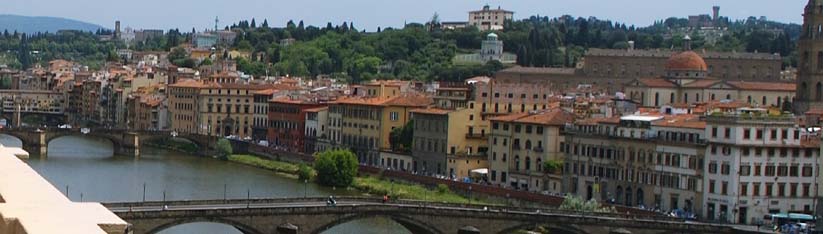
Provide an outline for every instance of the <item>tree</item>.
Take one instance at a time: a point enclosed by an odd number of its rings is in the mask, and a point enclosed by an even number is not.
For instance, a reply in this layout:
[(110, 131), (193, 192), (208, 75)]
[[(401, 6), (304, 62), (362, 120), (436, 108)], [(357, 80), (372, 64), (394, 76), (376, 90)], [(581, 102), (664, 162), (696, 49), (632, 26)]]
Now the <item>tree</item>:
[(268, 30), (269, 26), (267, 20), (268, 19), (264, 19), (264, 21), (261, 26), (263, 28), (267, 28)]
[(356, 156), (351, 151), (345, 150), (329, 150), (316, 154), (316, 159), (314, 163), (314, 167), (317, 173), (317, 181), (321, 184), (328, 186), (343, 187), (347, 187), (353, 183), (354, 178), (357, 174), (358, 168), (358, 161)]
[(556, 160), (549, 160), (544, 162), (542, 166), (543, 166), (544, 171), (549, 174), (553, 174), (557, 173), (561, 169), (562, 169), (563, 164), (563, 160), (558, 160), (554, 159)]
[(402, 127), (393, 129), (390, 134), (390, 143), (392, 150), (402, 152), (410, 152), (413, 138), (413, 133), (414, 121), (410, 120)]
[(594, 212), (599, 213), (616, 213), (614, 207), (608, 206), (601, 206), (597, 201), (593, 199), (585, 202), (582, 198), (570, 195), (566, 195), (563, 202), (559, 208), (562, 210), (567, 210), (581, 212), (590, 213)]
[(224, 159), (233, 154), (233, 150), (231, 144), (228, 139), (222, 138), (221, 139), (217, 141), (215, 148), (216, 148), (218, 154), (217, 156)]

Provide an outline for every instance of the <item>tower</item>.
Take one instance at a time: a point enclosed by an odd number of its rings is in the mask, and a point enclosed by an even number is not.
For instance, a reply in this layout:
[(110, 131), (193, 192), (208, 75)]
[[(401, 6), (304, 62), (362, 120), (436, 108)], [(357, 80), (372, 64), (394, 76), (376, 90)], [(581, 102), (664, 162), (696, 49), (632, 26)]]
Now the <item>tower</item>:
[(217, 16), (215, 17), (215, 21), (214, 30), (215, 32), (218, 31), (219, 19), (219, 17)]
[(114, 35), (114, 39), (120, 39), (121, 33), (120, 26), (120, 22), (119, 20), (115, 22), (115, 28)]
[(796, 95), (793, 107), (795, 114), (802, 114), (811, 109), (823, 109), (823, 25), (823, 0), (809, 0), (803, 14), (804, 20), (800, 37), (798, 44), (798, 57), (797, 86)]
[(713, 6), (713, 16), (712, 20), (715, 22), (717, 22), (719, 19), (719, 15), (720, 7), (718, 6)]

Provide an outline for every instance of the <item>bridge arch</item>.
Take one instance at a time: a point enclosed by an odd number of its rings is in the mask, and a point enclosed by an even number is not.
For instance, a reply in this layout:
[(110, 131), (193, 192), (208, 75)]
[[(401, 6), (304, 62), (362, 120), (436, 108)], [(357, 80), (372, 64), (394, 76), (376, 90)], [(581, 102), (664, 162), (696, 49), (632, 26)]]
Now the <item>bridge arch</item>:
[(116, 155), (119, 148), (120, 149), (123, 143), (122, 135), (120, 138), (113, 135), (104, 133), (96, 133), (92, 132), (87, 134), (82, 133), (78, 131), (68, 131), (52, 134), (48, 134), (46, 139), (46, 146), (49, 146), (55, 140), (65, 137), (73, 136), (80, 137), (85, 137), (89, 138), (107, 140), (111, 143), (112, 150)]
[(149, 230), (146, 234), (156, 234), (167, 229), (177, 226), (186, 224), (195, 223), (215, 223), (228, 225), (233, 227), (237, 229), (241, 232), (245, 234), (264, 234), (264, 232), (255, 229), (242, 223), (236, 221), (214, 217), (197, 217), (195, 218), (180, 219), (167, 223), (166, 223)]
[[(9, 132), (2, 132), (0, 135), (6, 135), (1, 137), (3, 137), (7, 136), (10, 140), (14, 141), (12, 142), (5, 142), (5, 144), (2, 144), (8, 147), (23, 147), (26, 143), (23, 136)], [(2, 142), (0, 142), (0, 143), (4, 143)]]
[(499, 234), (504, 234), (513, 233), (519, 230), (531, 230), (535, 229), (539, 227), (544, 227), (550, 230), (549, 234), (550, 233), (555, 234), (555, 233), (562, 234), (589, 234), (589, 233), (573, 225), (568, 224), (534, 223), (527, 223), (523, 224), (517, 225), (503, 229)]
[(319, 234), (332, 228), (342, 224), (357, 220), (378, 217), (383, 217), (388, 218), (414, 233), (433, 234), (444, 234), (444, 232), (426, 223), (404, 215), (379, 212), (369, 212), (357, 214), (349, 215), (336, 219), (332, 222), (324, 225), (307, 233)]
[(198, 139), (184, 135), (173, 136), (163, 133), (165, 134), (142, 134), (139, 141), (141, 146), (145, 143), (150, 143), (159, 140), (184, 140), (189, 143), (193, 144), (200, 150), (204, 149), (205, 143)]

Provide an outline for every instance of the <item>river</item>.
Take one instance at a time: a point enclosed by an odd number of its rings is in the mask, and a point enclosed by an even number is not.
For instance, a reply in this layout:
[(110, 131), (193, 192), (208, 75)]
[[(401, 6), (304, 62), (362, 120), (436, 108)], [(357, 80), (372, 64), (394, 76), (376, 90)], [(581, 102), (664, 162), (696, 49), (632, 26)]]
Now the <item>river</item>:
[[(145, 187), (145, 200), (160, 201), (164, 196), (168, 200), (216, 199), (230, 198), (243, 199), (249, 195), (253, 197), (287, 197), (343, 195), (357, 195), (357, 191), (336, 190), (311, 183), (305, 184), (297, 180), (281, 176), (270, 171), (209, 158), (205, 158), (172, 151), (145, 147), (141, 149), (141, 157), (113, 156), (113, 150), (110, 142), (106, 140), (79, 136), (67, 136), (53, 140), (48, 147), (48, 157), (44, 158), (33, 157), (27, 161), (30, 166), (74, 201), (115, 202), (127, 202), (142, 201)], [(336, 226), (324, 233), (410, 233), (405, 229), (390, 219), (377, 217), (357, 220)], [(212, 223), (191, 223), (176, 226), (162, 231), (163, 234), (233, 234), (241, 232), (228, 225)], [(21, 143), (18, 139), (7, 135), (0, 135), (0, 144), (20, 147)]]

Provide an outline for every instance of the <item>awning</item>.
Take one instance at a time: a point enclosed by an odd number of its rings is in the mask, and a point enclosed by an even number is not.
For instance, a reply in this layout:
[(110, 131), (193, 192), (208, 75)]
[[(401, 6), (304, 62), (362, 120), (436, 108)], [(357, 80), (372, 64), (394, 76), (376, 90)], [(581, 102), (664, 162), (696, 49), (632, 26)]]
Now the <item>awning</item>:
[(476, 169), (469, 171), (472, 173), (481, 174), (483, 175), (488, 174), (488, 168), (478, 168), (480, 169)]

